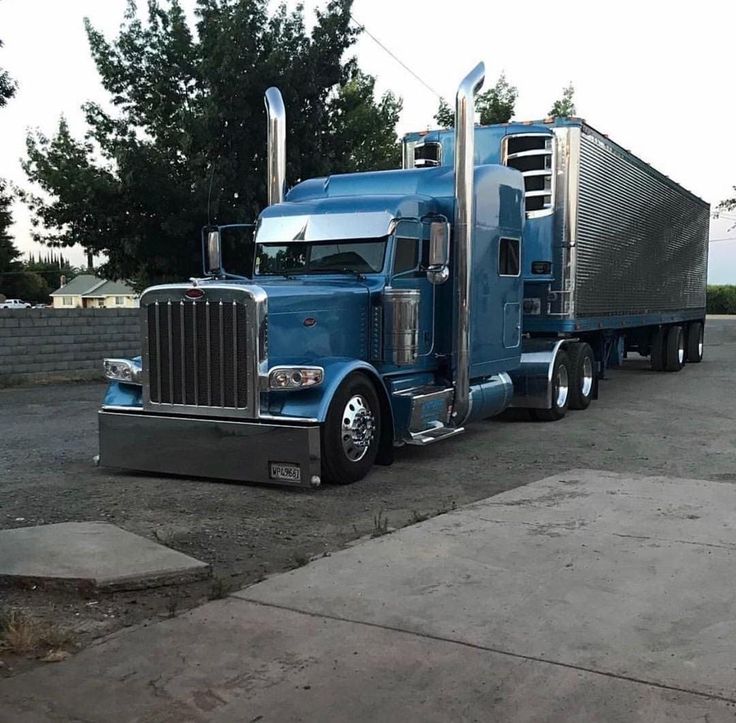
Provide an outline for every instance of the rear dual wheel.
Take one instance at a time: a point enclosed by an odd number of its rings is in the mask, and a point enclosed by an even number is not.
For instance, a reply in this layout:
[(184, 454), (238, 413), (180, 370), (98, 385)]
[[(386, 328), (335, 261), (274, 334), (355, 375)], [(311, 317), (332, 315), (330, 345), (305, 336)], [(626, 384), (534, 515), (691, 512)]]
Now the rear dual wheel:
[(570, 345), (567, 349), (570, 363), (571, 375), (570, 395), (569, 408), (576, 410), (586, 409), (590, 404), (593, 398), (595, 379), (595, 363), (593, 351), (589, 344), (583, 342)]
[(541, 421), (556, 421), (564, 417), (570, 405), (570, 390), (571, 372), (570, 359), (566, 351), (559, 351), (556, 356), (552, 371), (552, 406), (548, 409), (530, 409), (531, 413), (534, 418)]
[(700, 321), (690, 322), (687, 330), (686, 351), (686, 358), (688, 363), (697, 363), (701, 362), (703, 358), (704, 342), (704, 324)]
[(684, 329), (679, 324), (667, 327), (661, 327), (653, 334), (650, 354), (651, 368), (656, 371), (662, 371), (675, 372), (681, 370), (686, 360), (686, 343)]

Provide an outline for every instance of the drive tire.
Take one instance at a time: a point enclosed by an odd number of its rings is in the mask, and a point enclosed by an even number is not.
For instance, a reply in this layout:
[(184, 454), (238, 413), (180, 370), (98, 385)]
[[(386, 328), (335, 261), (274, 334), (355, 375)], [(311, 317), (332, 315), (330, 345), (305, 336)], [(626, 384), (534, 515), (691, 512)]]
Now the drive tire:
[(679, 325), (675, 325), (668, 328), (665, 345), (664, 364), (665, 371), (674, 372), (681, 370), (685, 363), (685, 340), (683, 327)]
[(571, 375), (569, 394), (569, 408), (575, 410), (583, 410), (589, 406), (593, 398), (595, 383), (595, 360), (593, 351), (589, 344), (582, 342), (573, 344), (567, 347), (567, 353), (569, 358)]
[(566, 351), (559, 351), (556, 356), (553, 367), (552, 374), (552, 407), (549, 409), (535, 409), (531, 410), (534, 418), (540, 421), (556, 421), (562, 419), (565, 415), (568, 409), (570, 398), (570, 384), (571, 374), (570, 360)]
[(696, 321), (689, 324), (687, 332), (686, 353), (686, 358), (688, 363), (697, 363), (701, 362), (703, 358), (704, 342), (704, 324), (700, 321)]
[(665, 349), (667, 329), (663, 327), (659, 327), (654, 333), (652, 337), (650, 351), (650, 361), (651, 369), (655, 371), (664, 371)]
[[(381, 435), (380, 403), (374, 386), (364, 374), (354, 372), (342, 382), (332, 399), (322, 431), (322, 472), (325, 481), (337, 484), (351, 484), (365, 477), (375, 462)], [(366, 434), (370, 438), (366, 445)]]

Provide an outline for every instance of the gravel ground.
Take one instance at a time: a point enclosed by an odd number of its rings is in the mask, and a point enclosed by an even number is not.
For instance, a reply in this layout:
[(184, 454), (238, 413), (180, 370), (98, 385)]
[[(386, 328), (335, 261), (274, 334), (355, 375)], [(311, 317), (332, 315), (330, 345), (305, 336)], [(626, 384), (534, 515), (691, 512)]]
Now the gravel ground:
[[(100, 383), (73, 383), (0, 390), (0, 528), (86, 520), (105, 520), (213, 564), (213, 582), (185, 587), (103, 596), (89, 600), (49, 590), (6, 588), (0, 591), (6, 604), (21, 605), (74, 631), (80, 645), (117, 628), (158, 616), (174, 615), (210, 597), (217, 597), (276, 572), (302, 565), (312, 556), (327, 554), (384, 526), (399, 527), (446, 510), (572, 468), (588, 468), (736, 482), (736, 406), (731, 402), (736, 384), (736, 319), (713, 319), (707, 325), (705, 360), (676, 374), (650, 372), (647, 359), (633, 358), (601, 384), (600, 398), (585, 412), (572, 412), (558, 423), (536, 423), (521, 413), (470, 426), (464, 435), (426, 448), (401, 448), (392, 467), (376, 467), (368, 478), (350, 487), (325, 486), (315, 491), (151, 476), (96, 468), (91, 461), (97, 450), (96, 411), (105, 387)], [(16, 659), (0, 670), (9, 675), (25, 666)]]

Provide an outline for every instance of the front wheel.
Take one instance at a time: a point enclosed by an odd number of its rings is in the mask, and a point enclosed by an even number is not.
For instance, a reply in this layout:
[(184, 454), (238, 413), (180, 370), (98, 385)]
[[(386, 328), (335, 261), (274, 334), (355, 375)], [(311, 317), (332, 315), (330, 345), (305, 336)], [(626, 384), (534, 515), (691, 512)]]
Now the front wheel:
[(381, 430), (380, 407), (378, 397), (373, 385), (367, 377), (359, 372), (346, 377), (333, 397), (322, 432), (323, 475), (326, 481), (341, 484), (350, 484), (365, 477), (375, 462), (379, 444)]
[(559, 351), (556, 356), (552, 371), (552, 406), (548, 409), (537, 409), (531, 410), (534, 417), (541, 421), (556, 421), (563, 418), (567, 411), (570, 400), (570, 361), (567, 353), (563, 351)]

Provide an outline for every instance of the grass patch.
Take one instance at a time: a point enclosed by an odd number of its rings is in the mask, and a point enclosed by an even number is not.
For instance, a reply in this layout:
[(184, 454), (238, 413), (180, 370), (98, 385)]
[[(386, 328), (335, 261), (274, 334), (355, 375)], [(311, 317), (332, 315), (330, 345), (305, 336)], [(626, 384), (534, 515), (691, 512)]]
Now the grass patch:
[(39, 620), (20, 608), (4, 609), (0, 614), (0, 651), (21, 655), (39, 654), (62, 650), (72, 646), (74, 642), (74, 637), (71, 631), (64, 629), (50, 621)]
[(380, 510), (373, 518), (373, 529), (371, 533), (371, 537), (374, 538), (382, 536), (388, 533), (388, 519), (383, 510)]

